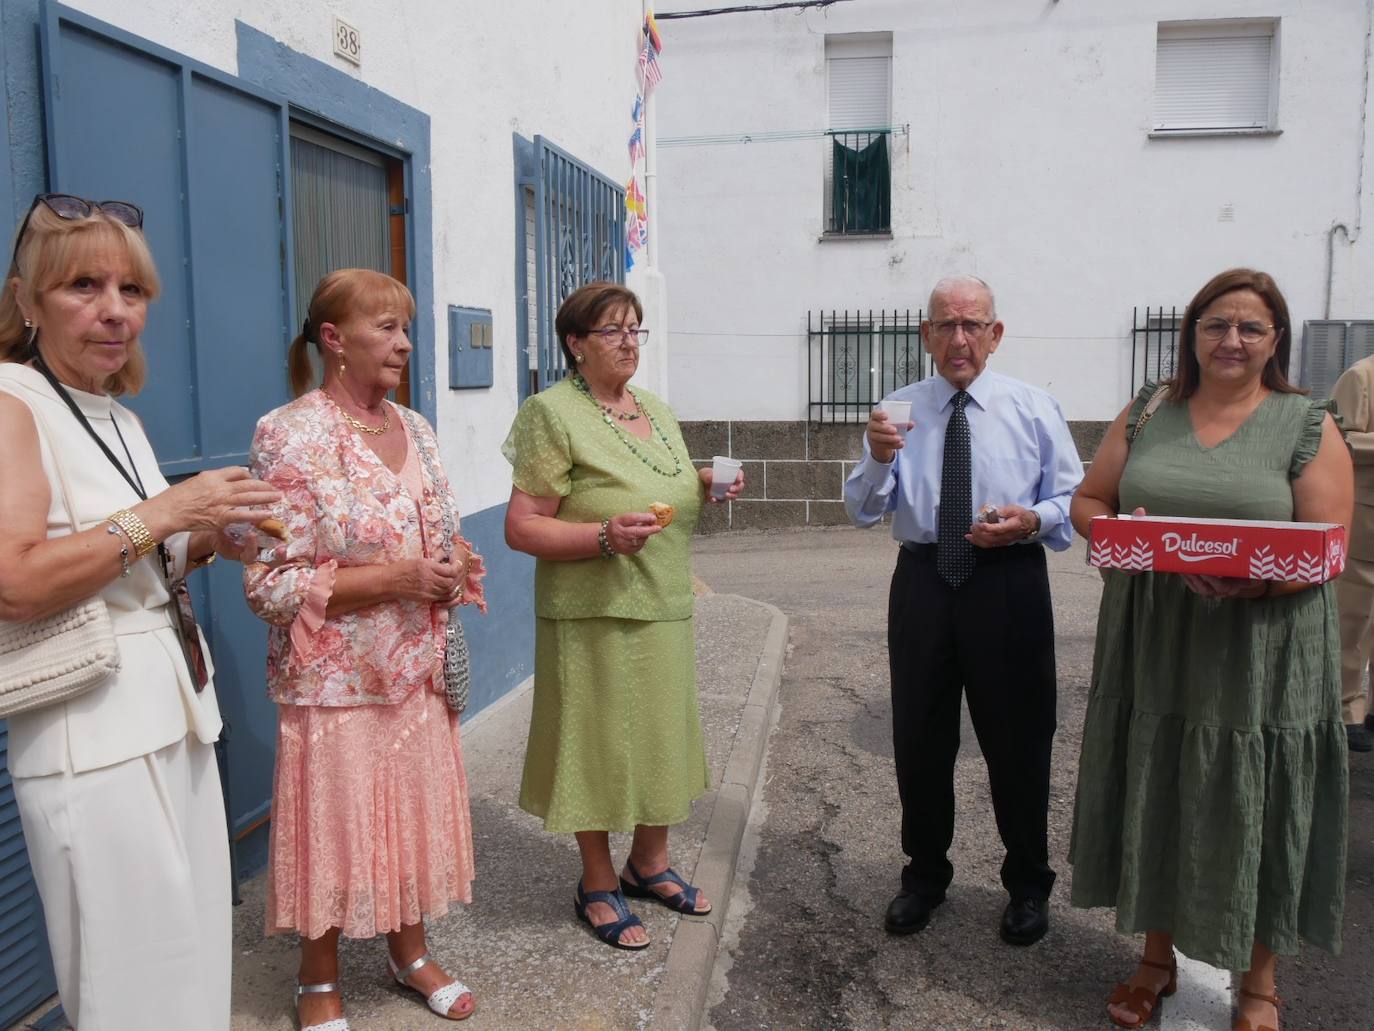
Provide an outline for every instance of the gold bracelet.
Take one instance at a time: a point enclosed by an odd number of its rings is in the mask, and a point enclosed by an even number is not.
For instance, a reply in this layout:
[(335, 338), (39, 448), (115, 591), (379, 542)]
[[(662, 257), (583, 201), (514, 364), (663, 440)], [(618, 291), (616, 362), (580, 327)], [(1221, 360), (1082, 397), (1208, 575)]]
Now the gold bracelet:
[(118, 526), (129, 539), (135, 550), (136, 559), (140, 559), (157, 549), (157, 544), (144, 523), (138, 516), (128, 509), (122, 509), (109, 516), (107, 520)]
[(188, 573), (195, 570), (208, 567), (214, 563), (218, 557), (218, 553), (213, 550), (206, 555), (198, 558), (191, 558), (188, 553), (186, 569)]

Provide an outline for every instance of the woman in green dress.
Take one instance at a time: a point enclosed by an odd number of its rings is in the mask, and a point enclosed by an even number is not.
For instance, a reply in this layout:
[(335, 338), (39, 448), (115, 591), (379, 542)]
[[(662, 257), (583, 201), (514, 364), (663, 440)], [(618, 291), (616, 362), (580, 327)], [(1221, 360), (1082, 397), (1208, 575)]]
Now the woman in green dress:
[[(1070, 848), (1075, 906), (1116, 906), (1118, 931), (1147, 934), (1140, 966), (1109, 998), (1108, 1013), (1119, 1027), (1140, 1027), (1178, 983), (1174, 949), (1219, 967), (1243, 971), (1235, 1031), (1278, 1029), (1275, 957), (1296, 952), (1300, 938), (1336, 953), (1339, 949), (1345, 875), (1347, 763), (1341, 704), (1338, 621), (1332, 586), (1193, 575), (1109, 572), (1105, 577)], [(1219, 274), (1197, 294), (1183, 316), (1177, 374), (1151, 410), (1156, 388), (1148, 385), (1112, 425), (1072, 504), (1071, 519), (1086, 538), (1092, 517), (1127, 512), (1152, 515), (1350, 523), (1353, 504), (1352, 464), (1339, 430), (1329, 414), (1286, 380), (1292, 330), (1286, 303), (1270, 276), (1245, 268)]]
[[(592, 283), (573, 292), (561, 306), (554, 325), (572, 375), (523, 403), (502, 451), (513, 465), (513, 488), (505, 526), (509, 546), (536, 556), (535, 596), (536, 636), (534, 703), (520, 797), (520, 807), (544, 820), (546, 830), (575, 833), (584, 870), (575, 895), (575, 910), (603, 942), (618, 948), (642, 949), (650, 943), (641, 920), (630, 912), (623, 895), (652, 898), (688, 916), (709, 913), (710, 903), (669, 865), (668, 827), (687, 819), (691, 802), (709, 787), (696, 695), (689, 544), (703, 501), (734, 500), (744, 486), (741, 473), (722, 499), (708, 498), (713, 470), (693, 471), (678, 424), (666, 404), (646, 391), (628, 385), (649, 332), (639, 327), (643, 309), (633, 292), (613, 283)], [(619, 878), (609, 851), (608, 831), (634, 832), (629, 857)], [(650, 506), (672, 508), (656, 517)]]

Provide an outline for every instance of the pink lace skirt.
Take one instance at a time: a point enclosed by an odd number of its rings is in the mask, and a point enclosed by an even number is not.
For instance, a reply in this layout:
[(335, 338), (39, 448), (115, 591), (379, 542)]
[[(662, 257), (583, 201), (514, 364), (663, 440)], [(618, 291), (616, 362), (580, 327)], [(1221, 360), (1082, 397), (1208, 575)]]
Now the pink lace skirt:
[(397, 704), (338, 707), (280, 705), (270, 846), (266, 923), (269, 934), (293, 930), (312, 939), (335, 927), (352, 938), (368, 938), (447, 913), (450, 901), (471, 902), (473, 852), (467, 789), (461, 754), (458, 720), (438, 692), (421, 688)]

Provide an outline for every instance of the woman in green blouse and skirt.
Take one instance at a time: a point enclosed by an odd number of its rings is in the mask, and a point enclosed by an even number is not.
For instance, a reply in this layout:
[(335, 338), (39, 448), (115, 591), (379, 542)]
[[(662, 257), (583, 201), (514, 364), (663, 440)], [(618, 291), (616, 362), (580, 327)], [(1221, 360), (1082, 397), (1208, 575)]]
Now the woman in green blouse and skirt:
[[(651, 898), (689, 916), (710, 912), (710, 903), (669, 866), (668, 827), (687, 819), (691, 802), (708, 788), (708, 775), (696, 695), (689, 542), (713, 478), (710, 467), (694, 472), (677, 422), (665, 403), (642, 389), (628, 387), (649, 331), (639, 328), (643, 309), (634, 293), (614, 283), (592, 283), (570, 294), (556, 316), (556, 332), (573, 375), (524, 402), (502, 451), (515, 467), (505, 535), (511, 548), (535, 555), (536, 656), (533, 711), (520, 798), (521, 808), (543, 819), (548, 831), (575, 833), (584, 865), (575, 900), (576, 911), (602, 941), (617, 948), (640, 949), (650, 944), (641, 920), (630, 912), (623, 895)], [(629, 856), (619, 877), (610, 856), (608, 832), (634, 832)], [(736, 498), (745, 484), (741, 473), (720, 501)]]

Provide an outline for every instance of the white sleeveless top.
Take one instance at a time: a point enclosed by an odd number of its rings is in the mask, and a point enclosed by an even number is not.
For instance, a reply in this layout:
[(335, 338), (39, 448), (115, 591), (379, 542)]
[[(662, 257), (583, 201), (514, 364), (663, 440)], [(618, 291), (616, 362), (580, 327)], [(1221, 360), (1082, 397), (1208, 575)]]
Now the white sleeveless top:
[[(100, 592), (108, 607), (121, 658), (121, 668), (93, 690), (71, 701), (12, 716), (8, 722), (9, 741), (8, 764), (12, 777), (30, 777), (95, 769), (157, 751), (192, 733), (202, 742), (214, 743), (222, 727), (213, 680), (197, 695), (184, 659), (168, 595), (154, 554), (133, 563), (129, 577), (117, 577)], [(49, 539), (74, 532), (53, 463), (60, 460), (81, 528), (100, 525), (111, 513), (139, 502), (137, 495), (38, 371), (15, 363), (0, 363), (0, 389), (24, 401), (40, 425), (39, 434), (42, 463), (52, 491), (46, 532)], [(168, 489), (138, 417), (111, 398), (68, 388), (74, 400), (111, 451), (128, 465), (114, 422), (115, 418), (149, 497)], [(180, 533), (165, 542), (179, 572), (185, 566), (188, 534)]]

